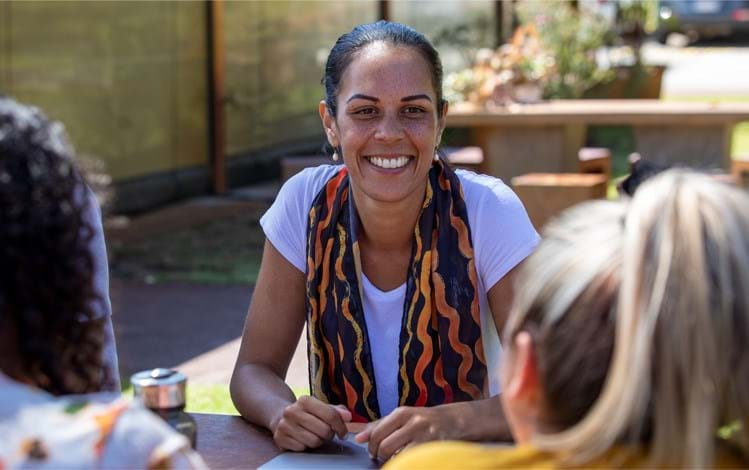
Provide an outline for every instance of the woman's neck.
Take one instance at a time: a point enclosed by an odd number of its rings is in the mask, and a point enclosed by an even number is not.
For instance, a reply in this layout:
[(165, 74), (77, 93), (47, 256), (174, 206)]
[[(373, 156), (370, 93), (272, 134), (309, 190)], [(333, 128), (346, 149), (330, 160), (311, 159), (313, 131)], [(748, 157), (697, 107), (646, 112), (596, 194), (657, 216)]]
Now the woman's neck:
[(396, 202), (384, 202), (373, 200), (360, 193), (357, 189), (352, 187), (352, 192), (356, 206), (359, 223), (357, 236), (361, 247), (373, 248), (378, 251), (393, 252), (405, 250), (410, 251), (413, 238), (414, 228), (418, 220), (423, 204), (425, 192), (415, 192), (403, 200)]

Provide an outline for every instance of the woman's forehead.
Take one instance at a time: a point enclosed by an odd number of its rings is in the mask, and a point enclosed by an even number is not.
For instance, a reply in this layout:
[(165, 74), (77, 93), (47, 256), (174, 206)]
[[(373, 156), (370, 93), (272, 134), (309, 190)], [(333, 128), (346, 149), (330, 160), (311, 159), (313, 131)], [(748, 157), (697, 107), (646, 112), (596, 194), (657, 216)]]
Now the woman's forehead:
[(430, 66), (418, 50), (412, 47), (392, 45), (382, 42), (377, 42), (369, 45), (357, 53), (342, 75), (341, 86), (339, 97), (345, 101), (351, 95), (359, 93), (385, 98), (389, 96), (399, 97), (426, 94), (435, 100), (435, 93)]

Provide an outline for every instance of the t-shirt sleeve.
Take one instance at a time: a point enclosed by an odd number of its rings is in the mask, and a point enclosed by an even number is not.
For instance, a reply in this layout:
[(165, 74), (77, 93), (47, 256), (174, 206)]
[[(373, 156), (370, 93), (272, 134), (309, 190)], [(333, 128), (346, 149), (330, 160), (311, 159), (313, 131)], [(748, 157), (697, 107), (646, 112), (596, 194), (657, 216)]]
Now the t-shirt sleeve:
[(306, 236), (309, 210), (315, 197), (325, 183), (340, 167), (329, 165), (323, 165), (318, 167), (305, 169), (290, 178), (282, 187), (275, 201), (261, 218), (260, 223), (267, 239), (281, 254), (288, 261), (301, 272), (306, 272)]
[(104, 384), (104, 390), (120, 392), (120, 386), (118, 361), (111, 315), (112, 311), (109, 293), (109, 274), (107, 253), (100, 207), (95, 195), (90, 188), (86, 188), (86, 195), (88, 202), (83, 216), (86, 222), (92, 229), (92, 236), (89, 242), (89, 249), (94, 265), (94, 274), (93, 278), (94, 288), (98, 297), (92, 306), (96, 316), (104, 320), (104, 344), (102, 350), (104, 367), (108, 370), (108, 382)]
[(481, 190), (477, 210), (477, 224), (472, 226), (475, 252), (479, 261), (480, 276), (487, 292), (511, 270), (533, 252), (540, 241), (540, 237), (533, 226), (521, 201), (511, 189), (500, 180), (484, 176), (484, 186)]

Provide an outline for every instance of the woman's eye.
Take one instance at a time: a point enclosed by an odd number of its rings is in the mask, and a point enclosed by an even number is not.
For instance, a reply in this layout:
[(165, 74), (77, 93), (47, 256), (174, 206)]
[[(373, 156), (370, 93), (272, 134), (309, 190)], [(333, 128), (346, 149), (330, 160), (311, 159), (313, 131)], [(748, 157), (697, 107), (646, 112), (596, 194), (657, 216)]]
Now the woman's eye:
[(419, 114), (425, 112), (422, 108), (415, 106), (409, 106), (404, 109), (405, 114)]
[(363, 116), (367, 116), (372, 115), (376, 113), (376, 109), (374, 108), (360, 108), (362, 109), (355, 110), (353, 114)]

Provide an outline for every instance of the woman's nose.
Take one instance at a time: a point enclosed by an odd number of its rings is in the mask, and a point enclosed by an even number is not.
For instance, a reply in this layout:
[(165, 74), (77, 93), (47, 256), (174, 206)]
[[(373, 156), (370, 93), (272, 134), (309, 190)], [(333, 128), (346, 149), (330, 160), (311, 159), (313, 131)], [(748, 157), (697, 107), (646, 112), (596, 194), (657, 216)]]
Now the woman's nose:
[(401, 124), (396, 116), (385, 115), (380, 121), (377, 127), (375, 135), (375, 139), (385, 142), (391, 142), (399, 140), (403, 137), (404, 132)]

